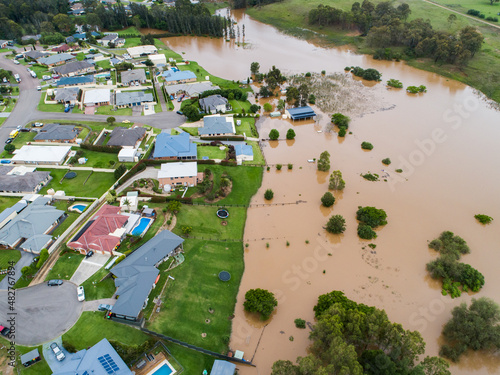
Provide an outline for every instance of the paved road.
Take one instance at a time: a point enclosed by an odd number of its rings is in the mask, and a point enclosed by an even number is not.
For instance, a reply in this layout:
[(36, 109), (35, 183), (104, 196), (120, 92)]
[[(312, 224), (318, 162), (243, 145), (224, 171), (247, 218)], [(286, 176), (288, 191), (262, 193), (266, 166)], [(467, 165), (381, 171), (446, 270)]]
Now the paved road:
[[(22, 274), (21, 271), (22, 268), (31, 264), (35, 256), (34, 254), (19, 250), (21, 254), (21, 258), (20, 259), (16, 264), (15, 266), (14, 283), (20, 278)], [(5, 276), (3, 280), (0, 283), (0, 290), (7, 290), (9, 285), (9, 277)], [(12, 275), (11, 278), (10, 276), (11, 284), (12, 286)]]
[[(15, 340), (17, 344), (30, 346), (39, 344), (53, 339), (61, 335), (74, 325), (80, 316), (85, 304), (77, 301), (77, 285), (65, 280), (63, 285), (54, 287), (50, 287), (45, 283), (38, 284), (27, 288), (16, 290), (15, 295), (15, 312), (17, 313), (15, 327), (16, 331), (15, 336)], [(0, 291), (0, 324), (7, 323), (8, 313), (12, 312), (9, 308), (7, 291)]]

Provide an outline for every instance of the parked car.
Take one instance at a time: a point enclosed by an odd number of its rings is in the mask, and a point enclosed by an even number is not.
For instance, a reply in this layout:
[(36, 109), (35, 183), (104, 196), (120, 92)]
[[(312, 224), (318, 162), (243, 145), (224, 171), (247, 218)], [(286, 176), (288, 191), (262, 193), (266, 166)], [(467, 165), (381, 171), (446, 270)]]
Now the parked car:
[(8, 83), (8, 81), (6, 77), (3, 77), (3, 81), (4, 83)]
[(181, 111), (176, 111), (177, 114), (182, 115), (183, 115), (183, 112)]
[(0, 164), (10, 164), (11, 162), (11, 160), (9, 159), (2, 159), (1, 161), (0, 159)]
[(17, 65), (18, 65), (21, 63), (17, 60), (13, 60), (13, 63)]
[(50, 80), (51, 78), (51, 76), (45, 75), (44, 74), (42, 78), (44, 79), (42, 80)]
[(146, 104), (145, 106), (145, 110), (149, 110), (149, 106)]
[(63, 280), (57, 279), (51, 279), (53, 280), (49, 280), (47, 283), (48, 286), (59, 286), (63, 284)]
[(126, 123), (127, 124), (132, 122), (128, 120), (127, 120), (123, 120), (122, 123)]
[(36, 127), (43, 127), (44, 124), (42, 123), (36, 122), (31, 126)]
[(8, 138), (5, 142), (5, 144), (9, 144), (14, 140), (12, 138)]
[(69, 105), (65, 107), (64, 112), (67, 113), (71, 110), (70, 106)]
[(41, 86), (37, 86), (37, 91), (41, 91), (42, 87), (41, 89)]
[(57, 74), (52, 74), (52, 78), (54, 79), (58, 79), (61, 77)]
[(88, 251), (85, 257), (86, 258), (88, 258), (94, 255), (94, 253), (91, 249), (90, 251)]
[(77, 295), (78, 301), (84, 301), (85, 299), (84, 288), (83, 286), (79, 286), (77, 289)]
[(22, 128), (21, 127), (20, 132), (30, 132), (30, 129), (28, 128)]
[(107, 304), (100, 304), (98, 307), (98, 311), (108, 311), (112, 310), (112, 307), (114, 306)]
[(65, 355), (61, 350), (57, 343), (53, 342), (50, 346), (51, 349), (54, 353), (58, 361), (61, 361), (65, 359)]
[(10, 333), (11, 332), (10, 329), (1, 325), (0, 326), (0, 334), (4, 336), (8, 336)]
[(28, 66), (27, 71), (27, 72), (31, 72), (31, 70)]

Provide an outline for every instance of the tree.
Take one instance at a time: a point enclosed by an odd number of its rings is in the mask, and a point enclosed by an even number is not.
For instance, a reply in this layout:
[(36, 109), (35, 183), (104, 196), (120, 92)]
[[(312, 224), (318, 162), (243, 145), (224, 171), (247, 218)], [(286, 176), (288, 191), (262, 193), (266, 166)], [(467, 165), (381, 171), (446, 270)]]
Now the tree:
[(285, 101), (283, 99), (279, 99), (276, 109), (279, 111), (283, 111), (281, 110), (285, 109)]
[(333, 215), (328, 221), (326, 226), (326, 230), (330, 233), (337, 234), (343, 233), (344, 232), (346, 228), (345, 221), (344, 217), (340, 215)]
[(444, 356), (455, 362), (457, 362), (462, 354), (468, 350), (478, 351), (489, 350), (498, 350), (500, 347), (500, 307), (492, 300), (484, 297), (479, 299), (473, 299), (469, 309), (465, 303), (463, 303), (452, 310), (452, 318), (445, 325), (442, 332), (446, 343), (440, 348), (440, 355)]
[(182, 206), (181, 202), (176, 200), (173, 200), (169, 202), (167, 206), (168, 211), (172, 212), (173, 213), (178, 213), (180, 210)]
[(269, 189), (268, 188), (265, 192), (264, 197), (266, 200), (270, 200), (273, 199), (274, 195), (273, 190)]
[(149, 58), (145, 60), (144, 64), (148, 67), (153, 67), (154, 65), (154, 64)]
[(269, 134), (270, 141), (271, 140), (277, 140), (279, 137), (279, 133), (277, 129), (272, 129)]
[(40, 252), (38, 261), (36, 267), (38, 270), (43, 265), (48, 258), (49, 256), (48, 250), (45, 248), (40, 251)]
[(451, 373), (448, 369), (450, 365), (447, 361), (441, 358), (437, 357), (430, 357), (428, 356), (416, 367), (422, 370), (424, 375), (451, 375)]
[(251, 73), (255, 75), (259, 73), (260, 68), (260, 64), (257, 62), (252, 62), (250, 67)]
[(263, 107), (264, 107), (264, 111), (267, 112), (271, 112), (273, 108), (272, 104), (268, 103), (265, 103)]
[(109, 125), (111, 126), (116, 122), (116, 118), (111, 116), (108, 116), (106, 120)]
[(127, 196), (124, 201), (121, 203), (125, 206), (126, 206), (129, 211), (130, 211), (131, 202), (128, 198)]
[(330, 168), (330, 158), (329, 160), (330, 154), (326, 151), (325, 151), (321, 153), (321, 154), (317, 164), (317, 169), (320, 171), (328, 171)]
[(270, 316), (278, 304), (278, 302), (272, 293), (268, 291), (263, 289), (258, 288), (248, 290), (245, 295), (245, 300), (243, 304), (245, 310), (249, 312), (255, 312), (261, 314), (261, 320), (267, 320)]
[(192, 227), (188, 226), (183, 226), (181, 229), (182, 233), (187, 237), (192, 231)]
[(16, 148), (13, 144), (9, 143), (11, 144), (8, 144), (4, 146), (4, 150), (10, 154), (14, 153), (13, 152)]
[(374, 207), (366, 206), (368, 207), (360, 207), (356, 213), (357, 220), (371, 227), (371, 228), (375, 228), (379, 226), (387, 224), (387, 215), (383, 209), (378, 209)]
[(74, 23), (68, 15), (64, 14), (58, 14), (52, 19), (52, 23), (57, 27), (57, 29), (63, 32), (69, 32), (73, 27)]
[(368, 225), (360, 223), (358, 226), (357, 232), (359, 237), (362, 239), (364, 239), (369, 240), (377, 237), (377, 235), (375, 231)]
[(300, 375), (299, 368), (290, 361), (288, 360), (279, 360), (274, 363), (272, 367), (272, 371), (271, 375)]
[(191, 104), (184, 107), (183, 106), (183, 111), (184, 115), (188, 118), (188, 120), (193, 122), (196, 121), (200, 120), (202, 116), (201, 115), (197, 106), (193, 104)]
[(332, 190), (343, 190), (345, 187), (345, 182), (342, 177), (342, 173), (339, 169), (335, 171), (334, 170), (330, 176), (329, 183), (329, 189)]
[(260, 106), (256, 104), (252, 104), (250, 107), (249, 112), (251, 113), (255, 113), (259, 111), (261, 107)]
[(331, 207), (335, 202), (335, 198), (332, 193), (328, 192), (327, 192), (322, 196), (321, 201), (323, 206), (327, 207)]
[(366, 142), (362, 142), (361, 147), (362, 149), (367, 150), (371, 150), (373, 149), (373, 145), (371, 143), (364, 141)]
[(127, 170), (126, 166), (124, 164), (120, 164), (115, 170), (114, 172), (114, 176), (117, 181)]
[(109, 204), (111, 204), (115, 202), (116, 201), (116, 197), (111, 194), (108, 192), (106, 196), (106, 202)]
[(289, 130), (288, 128), (286, 135), (286, 139), (290, 140), (294, 139), (296, 135), (293, 129), (291, 127)]
[(460, 32), (459, 37), (464, 49), (470, 52), (472, 58), (475, 54), (475, 53), (479, 51), (484, 41), (483, 35), (479, 32), (472, 26), (465, 26)]
[(350, 121), (350, 118), (340, 113), (336, 113), (332, 115), (331, 121), (336, 125), (339, 127), (344, 127), (347, 129), (349, 125)]
[(455, 14), (451, 13), (448, 17), (447, 20), (450, 26), (454, 24), (452, 23), (455, 23), (457, 19), (457, 16)]

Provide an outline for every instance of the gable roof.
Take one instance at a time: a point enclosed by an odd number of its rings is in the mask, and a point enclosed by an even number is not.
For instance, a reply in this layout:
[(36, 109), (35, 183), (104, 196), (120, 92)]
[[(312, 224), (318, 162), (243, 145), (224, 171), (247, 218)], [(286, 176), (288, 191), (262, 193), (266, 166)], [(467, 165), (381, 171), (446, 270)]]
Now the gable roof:
[(234, 375), (235, 369), (236, 369), (236, 365), (227, 361), (219, 360), (215, 360), (213, 366), (211, 370), (210, 375)]
[(78, 84), (93, 83), (95, 80), (94, 76), (80, 76), (76, 77), (63, 77), (58, 80), (57, 85), (58, 86), (74, 85)]
[(118, 38), (118, 34), (109, 34), (105, 35), (101, 40), (104, 41), (112, 41)]
[(145, 93), (141, 91), (132, 91), (134, 92), (126, 91), (116, 93), (116, 97), (115, 104), (118, 106), (134, 104), (139, 103), (154, 102), (153, 93)]
[(45, 58), (41, 58), (37, 60), (40, 64), (50, 65), (58, 63), (75, 59), (75, 57), (70, 54), (64, 53), (59, 53), (61, 54), (57, 54), (49, 56)]
[(28, 145), (23, 145), (14, 155), (11, 160), (15, 162), (17, 161), (22, 162), (37, 162), (54, 163), (58, 163), (62, 162), (71, 150), (71, 146), (50, 146)]
[(36, 60), (43, 57), (49, 56), (49, 53), (37, 51), (38, 50), (30, 50), (32, 51), (25, 52), (24, 55), (32, 59), (34, 59)]
[(165, 85), (165, 88), (168, 94), (175, 94), (178, 92), (185, 92), (189, 96), (196, 96), (206, 91), (219, 89), (219, 86), (215, 86), (210, 82), (198, 82), (194, 83), (179, 84), (169, 85)]
[(144, 69), (133, 69), (135, 70), (131, 70), (123, 71), (121, 73), (121, 80), (123, 84), (128, 84), (129, 82), (136, 81), (145, 81), (146, 79), (146, 75)]
[(108, 141), (107, 145), (112, 146), (135, 146), (139, 139), (140, 139), (146, 134), (146, 129), (141, 127), (136, 127), (128, 129), (123, 127), (116, 127), (111, 133), (110, 139)]
[[(70, 87), (66, 88), (60, 88), (56, 90), (55, 99), (57, 101), (65, 101), (63, 102), (72, 101), (76, 101), (78, 94), (80, 90), (78, 87)], [(51, 124), (46, 124), (42, 131), (46, 130), (48, 125), (53, 125)], [(35, 139), (37, 139), (36, 136)]]
[(312, 108), (308, 106), (301, 106), (303, 107), (291, 108), (287, 109), (288, 112), (293, 120), (298, 119), (302, 119), (312, 117), (316, 115)]
[(204, 125), (198, 129), (200, 137), (202, 135), (224, 134), (227, 133), (235, 133), (233, 118), (228, 116), (212, 115), (214, 116), (206, 116), (203, 118), (204, 122)]
[(19, 201), (12, 206), (7, 208), (0, 213), (0, 223), (1, 223), (10, 216), (14, 212), (18, 213), (22, 211), (27, 205), (26, 201), (22, 200)]
[(191, 79), (195, 78), (196, 80), (196, 75), (192, 72), (188, 70), (182, 71), (174, 71), (170, 69), (162, 73), (162, 75), (165, 79), (168, 82)]
[(224, 97), (220, 96), (222, 95), (216, 94), (218, 95), (211, 95), (205, 98), (203, 98), (199, 100), (199, 104), (201, 108), (208, 112), (212, 110), (216, 111), (218, 106), (224, 105), (224, 106), (228, 104), (228, 100)]
[(94, 90), (89, 90), (85, 92), (84, 97), (84, 104), (91, 104), (96, 103), (109, 102), (111, 94), (109, 89), (92, 89)]
[(167, 163), (161, 164), (161, 168), (158, 172), (158, 179), (162, 178), (183, 177), (190, 177), (197, 176), (198, 172), (197, 171), (197, 162), (193, 161), (194, 162), (177, 162)]
[(76, 61), (74, 62), (68, 63), (64, 65), (54, 68), (53, 71), (59, 74), (68, 74), (76, 72), (93, 67), (93, 65), (86, 61)]
[(0, 170), (0, 192), (33, 192), (38, 185), (45, 180), (50, 176), (50, 172), (46, 171), (39, 171), (27, 172), (21, 175), (15, 174), (7, 174), (16, 168), (14, 167), (2, 167)]
[(68, 125), (52, 124), (46, 124), (38, 133), (33, 140), (72, 140), (77, 137), (79, 133), (75, 126)]
[(246, 155), (253, 156), (253, 150), (252, 146), (248, 145), (240, 144), (238, 144), (234, 146), (236, 156), (241, 155)]
[(197, 145), (191, 142), (189, 134), (184, 132), (178, 135), (171, 135), (167, 133), (161, 132), (156, 138), (155, 146), (153, 153), (153, 158), (170, 157), (176, 157), (180, 158), (185, 157), (197, 157)]
[(60, 45), (52, 49), (52, 51), (57, 52), (65, 52), (69, 50), (70, 48), (67, 44), (63, 44), (61, 45)]

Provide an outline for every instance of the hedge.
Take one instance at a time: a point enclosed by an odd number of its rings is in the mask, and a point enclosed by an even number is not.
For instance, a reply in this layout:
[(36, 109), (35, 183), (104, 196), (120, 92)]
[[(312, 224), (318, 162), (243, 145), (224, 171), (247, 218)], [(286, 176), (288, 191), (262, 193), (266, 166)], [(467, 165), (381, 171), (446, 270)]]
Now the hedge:
[(200, 137), (201, 140), (216, 140), (229, 141), (231, 140), (242, 141), (245, 139), (244, 136), (240, 136), (237, 135), (233, 136), (222, 136), (210, 137), (204, 136), (206, 137)]

